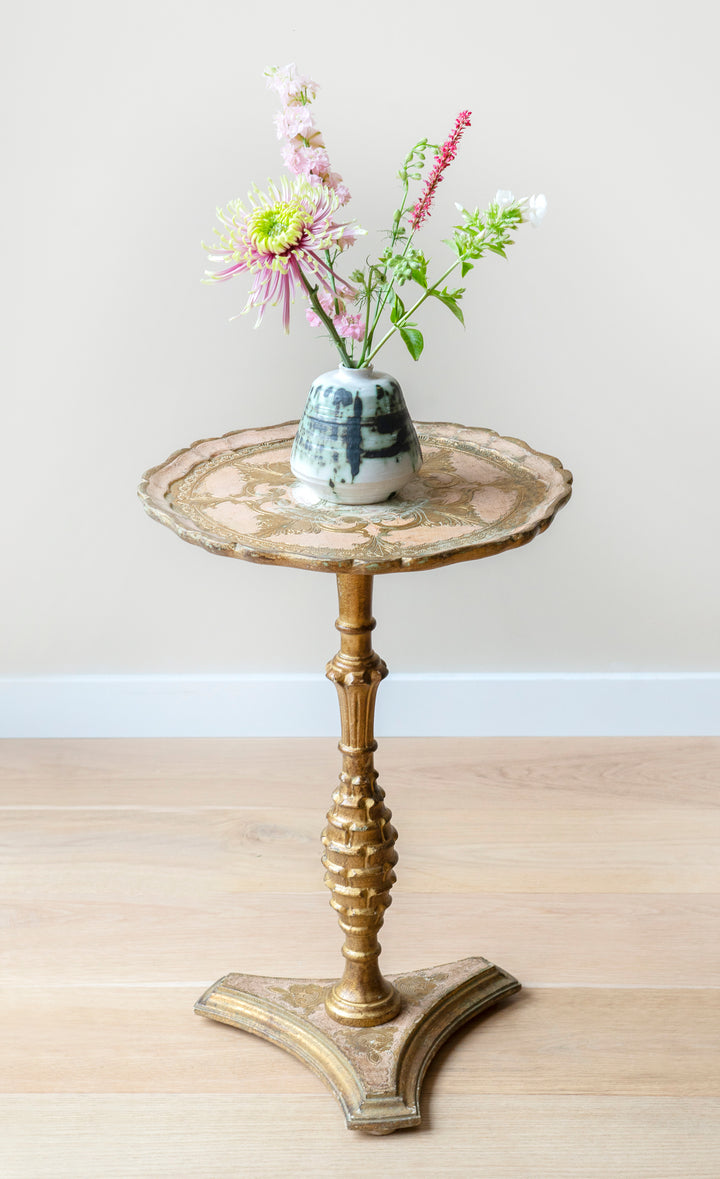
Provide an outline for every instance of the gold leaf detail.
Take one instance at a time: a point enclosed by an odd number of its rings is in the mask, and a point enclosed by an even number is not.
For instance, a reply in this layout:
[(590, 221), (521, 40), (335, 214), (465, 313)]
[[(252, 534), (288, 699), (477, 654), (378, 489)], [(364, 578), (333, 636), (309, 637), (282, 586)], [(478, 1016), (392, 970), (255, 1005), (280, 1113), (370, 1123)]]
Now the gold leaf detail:
[(291, 1006), (307, 1012), (312, 1011), (324, 1001), (324, 988), (316, 984), (309, 983), (307, 984), (294, 984), (287, 988), (273, 987), (272, 990), (279, 995)]
[(430, 994), (439, 984), (447, 979), (447, 975), (439, 974), (428, 975), (421, 973), (395, 980), (395, 987), (404, 997), (410, 1000), (419, 1000)]
[(355, 1051), (367, 1057), (371, 1063), (380, 1063), (382, 1053), (392, 1050), (395, 1031), (391, 1029), (380, 1028), (357, 1032), (353, 1038), (352, 1045)]

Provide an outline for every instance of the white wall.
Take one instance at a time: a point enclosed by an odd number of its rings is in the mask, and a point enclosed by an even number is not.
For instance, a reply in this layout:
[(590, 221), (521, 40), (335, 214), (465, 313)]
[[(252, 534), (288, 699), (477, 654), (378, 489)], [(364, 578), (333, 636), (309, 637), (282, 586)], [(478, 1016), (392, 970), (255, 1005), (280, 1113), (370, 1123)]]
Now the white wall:
[(370, 230), (370, 249), (394, 210), (397, 163), (420, 134), (441, 141), (461, 108), (473, 109), (473, 126), (440, 190), (427, 238), (439, 243), (454, 215), (453, 201), (484, 204), (499, 187), (548, 193), (549, 213), (540, 232), (524, 228), (508, 262), (485, 260), (468, 280), (466, 332), (438, 305), (425, 314), (426, 354), (416, 367), (400, 346), (387, 348), (382, 363), (402, 381), (413, 416), (486, 425), (559, 455), (577, 476), (574, 498), (547, 534), (527, 548), (489, 561), (376, 580), (377, 648), (397, 672), (706, 672), (718, 670), (718, 275), (717, 19), (708, 3), (546, 3), (333, 6), (331, 10), (279, 0), (272, 4), (44, 2), (17, 7), (3, 74), (16, 117), (3, 162), (15, 202), (9, 209), (6, 322), (13, 368), (3, 401), (4, 575), (0, 584), (5, 675), (318, 672), (335, 647), (333, 578), (212, 558), (146, 519), (134, 495), (141, 471), (198, 437), (299, 416), (312, 376), (335, 363), (332, 352), (299, 314), (287, 339), (271, 314), (257, 333), (248, 319), (227, 323), (245, 300), (244, 279), (213, 288), (199, 284), (216, 206), (283, 172), (272, 121), (276, 105), (261, 76), (265, 64), (294, 61), (323, 85), (315, 110), (333, 159), (354, 192), (350, 212)]

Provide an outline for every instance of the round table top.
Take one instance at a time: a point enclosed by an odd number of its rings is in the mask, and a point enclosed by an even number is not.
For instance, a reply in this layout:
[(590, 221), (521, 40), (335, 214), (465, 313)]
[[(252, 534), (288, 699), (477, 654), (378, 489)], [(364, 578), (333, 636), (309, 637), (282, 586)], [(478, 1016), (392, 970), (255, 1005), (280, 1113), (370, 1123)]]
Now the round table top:
[(415, 423), (424, 458), (423, 468), (390, 501), (366, 506), (348, 506), (319, 500), (292, 476), (289, 463), (297, 421), (274, 426), (232, 432), (220, 438), (198, 441), (146, 473), (138, 491), (149, 515), (174, 530), (181, 538), (222, 556), (335, 573), (375, 574), (425, 569), (490, 555), (527, 543), (546, 528), (571, 495), (572, 476), (557, 459), (537, 452), (518, 439), (502, 437), (490, 430), (445, 423)]

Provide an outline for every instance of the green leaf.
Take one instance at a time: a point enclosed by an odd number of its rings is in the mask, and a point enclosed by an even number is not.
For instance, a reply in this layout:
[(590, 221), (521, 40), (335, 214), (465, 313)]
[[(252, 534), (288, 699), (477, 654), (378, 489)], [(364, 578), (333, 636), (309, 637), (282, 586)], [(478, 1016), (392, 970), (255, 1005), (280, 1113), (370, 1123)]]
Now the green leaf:
[(390, 312), (390, 319), (393, 324), (397, 324), (399, 320), (403, 317), (405, 310), (403, 302), (397, 294), (395, 294), (393, 305)]
[(472, 262), (466, 260), (461, 263), (461, 277), (465, 278), (464, 277), (472, 270), (473, 266)]
[(420, 331), (417, 328), (405, 326), (398, 329), (399, 333), (412, 357), (417, 362), (423, 350), (424, 344), (424, 340)]
[(457, 302), (457, 298), (452, 296), (446, 291), (430, 290), (428, 293), (432, 295), (444, 304), (464, 326), (464, 318), (463, 313)]
[(411, 275), (414, 281), (418, 283), (422, 288), (427, 289), (427, 260), (421, 255), (419, 255), (411, 260)]

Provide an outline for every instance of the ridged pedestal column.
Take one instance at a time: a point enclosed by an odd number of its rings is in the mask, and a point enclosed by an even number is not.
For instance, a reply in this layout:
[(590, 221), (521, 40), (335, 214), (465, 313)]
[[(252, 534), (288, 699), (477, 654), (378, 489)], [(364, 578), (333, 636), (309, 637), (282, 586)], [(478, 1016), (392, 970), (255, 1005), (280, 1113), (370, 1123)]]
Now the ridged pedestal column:
[(391, 901), (390, 890), (396, 878), (393, 870), (398, 858), (394, 846), (397, 836), (374, 769), (373, 754), (377, 747), (373, 731), (375, 700), (378, 686), (387, 673), (385, 662), (372, 650), (371, 633), (376, 623), (372, 616), (373, 576), (338, 574), (339, 615), (336, 625), (341, 637), (340, 650), (327, 666), (326, 674), (336, 685), (340, 704), (342, 769), (323, 835), (325, 883), (332, 891), (331, 902), (346, 938), (342, 951), (346, 963), (343, 977), (330, 989), (324, 1004), (329, 1015), (339, 1023), (359, 1027), (370, 1027), (390, 1021), (401, 1009), (401, 996), (380, 972), (378, 934)]

